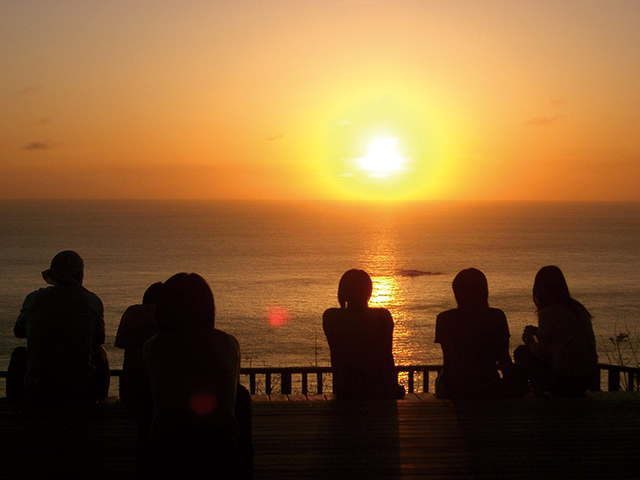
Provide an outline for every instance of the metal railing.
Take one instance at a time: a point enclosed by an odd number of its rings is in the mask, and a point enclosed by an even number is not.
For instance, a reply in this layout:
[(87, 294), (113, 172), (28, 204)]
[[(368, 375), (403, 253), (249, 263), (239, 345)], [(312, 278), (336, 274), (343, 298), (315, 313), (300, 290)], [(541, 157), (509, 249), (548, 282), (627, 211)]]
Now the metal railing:
[[(298, 392), (306, 396), (311, 393), (320, 394), (327, 393), (325, 387), (327, 383), (326, 379), (332, 372), (331, 366), (323, 367), (253, 367), (241, 369), (241, 381), (248, 376), (249, 380), (248, 388), (251, 394), (255, 394), (259, 391), (268, 395), (273, 394), (275, 389), (279, 393), (287, 395), (292, 393), (294, 384), (299, 386)], [(396, 366), (401, 382), (405, 383), (405, 387), (408, 393), (430, 392), (431, 376), (435, 376), (442, 367), (441, 365), (412, 365), (410, 366)]]
[[(326, 390), (327, 378), (332, 372), (331, 367), (277, 367), (241, 368), (241, 376), (249, 378), (249, 390), (251, 394), (264, 393), (268, 395), (278, 393), (287, 395), (293, 392), (292, 385), (299, 385), (297, 391), (304, 395), (311, 393), (323, 394)], [(596, 389), (611, 391), (634, 391), (640, 389), (640, 368), (605, 364), (598, 364), (599, 370), (599, 377)], [(405, 387), (407, 393), (427, 393), (431, 391), (436, 375), (443, 365), (409, 365), (405, 366), (396, 366), (399, 376), (399, 380)], [(315, 386), (314, 390), (310, 390), (310, 386)]]
[(640, 368), (616, 365), (602, 364), (598, 364), (599, 368), (601, 385), (602, 385), (602, 372), (607, 371), (607, 391), (620, 391), (622, 385), (625, 391), (633, 391), (640, 390)]
[[(326, 387), (331, 384), (330, 377), (333, 370), (328, 366), (321, 367), (249, 367), (241, 368), (241, 383), (246, 384), (251, 394), (263, 393), (269, 395), (276, 393), (289, 395), (295, 392), (305, 395), (331, 393)], [(598, 364), (600, 376), (599, 383), (601, 390), (604, 386), (607, 391), (634, 391), (640, 389), (640, 368), (606, 364)], [(396, 367), (400, 382), (404, 385), (407, 393), (429, 393), (436, 376), (442, 365), (401, 365)], [(110, 369), (111, 377), (121, 377), (122, 369)], [(7, 371), (0, 371), (0, 378), (6, 378)], [(602, 377), (606, 372), (606, 378)]]

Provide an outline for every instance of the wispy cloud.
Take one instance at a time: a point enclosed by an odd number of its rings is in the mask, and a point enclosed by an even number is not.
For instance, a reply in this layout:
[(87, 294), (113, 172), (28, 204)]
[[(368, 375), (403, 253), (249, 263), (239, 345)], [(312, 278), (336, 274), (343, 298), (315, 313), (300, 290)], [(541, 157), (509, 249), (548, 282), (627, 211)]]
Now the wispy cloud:
[(34, 94), (40, 91), (40, 87), (38, 86), (30, 86), (24, 88), (21, 93), (25, 95), (29, 95)]
[(282, 140), (284, 139), (284, 135), (272, 135), (274, 136), (267, 137), (263, 140), (269, 142), (270, 142)]
[(46, 142), (37, 141), (33, 141), (24, 146), (24, 150), (49, 150), (54, 148), (54, 146), (51, 142), (45, 141)]
[(546, 126), (550, 125), (562, 117), (559, 115), (554, 115), (556, 116), (546, 117), (537, 117), (528, 121), (523, 124), (525, 125), (542, 126)]

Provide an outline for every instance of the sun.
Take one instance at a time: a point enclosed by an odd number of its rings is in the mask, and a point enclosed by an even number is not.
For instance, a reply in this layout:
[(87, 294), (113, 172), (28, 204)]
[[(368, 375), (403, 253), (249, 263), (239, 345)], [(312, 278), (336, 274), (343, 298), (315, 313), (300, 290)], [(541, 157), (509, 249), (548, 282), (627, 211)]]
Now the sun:
[(360, 164), (363, 168), (372, 172), (372, 175), (377, 176), (402, 169), (405, 160), (397, 152), (396, 147), (398, 140), (397, 138), (381, 138), (371, 142), (366, 156), (359, 159)]
[(422, 198), (426, 194), (431, 195), (437, 185), (438, 176), (441, 160), (435, 141), (438, 131), (433, 128), (432, 121), (425, 111), (415, 109), (414, 102), (386, 95), (360, 100), (330, 117), (320, 149), (325, 160), (317, 173), (326, 179), (327, 192), (332, 192), (337, 199), (392, 202)]

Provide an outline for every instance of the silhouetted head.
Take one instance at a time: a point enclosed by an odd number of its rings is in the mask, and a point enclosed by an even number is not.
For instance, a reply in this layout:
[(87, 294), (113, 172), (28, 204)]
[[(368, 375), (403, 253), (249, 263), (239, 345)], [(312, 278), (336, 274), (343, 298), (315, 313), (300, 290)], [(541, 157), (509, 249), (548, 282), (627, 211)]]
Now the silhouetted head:
[(145, 304), (150, 304), (152, 305), (157, 303), (163, 284), (162, 282), (156, 282), (148, 287), (143, 296), (142, 303)]
[(570, 295), (568, 287), (564, 276), (561, 270), (556, 266), (545, 266), (540, 269), (536, 275), (533, 287), (533, 299), (536, 306), (540, 309), (544, 308), (550, 305), (559, 304), (570, 305), (573, 300)]
[(50, 268), (42, 272), (42, 276), (47, 283), (55, 285), (67, 285), (74, 282), (82, 283), (84, 273), (84, 264), (82, 259), (78, 253), (74, 251), (69, 250), (62, 251), (55, 255), (51, 262)]
[(459, 272), (454, 279), (452, 285), (458, 307), (464, 309), (471, 308), (476, 309), (484, 309), (488, 308), (488, 286), (486, 277), (480, 270), (473, 268), (469, 268)]
[(354, 307), (362, 307), (367, 306), (372, 294), (373, 286), (371, 278), (364, 270), (353, 269), (344, 273), (339, 282), (338, 297), (339, 302), (342, 308), (349, 306)]
[(215, 307), (213, 294), (208, 284), (200, 275), (193, 273), (178, 273), (170, 278), (162, 285), (156, 307), (156, 317), (161, 330), (183, 331), (192, 330), (203, 330), (213, 328), (215, 323)]

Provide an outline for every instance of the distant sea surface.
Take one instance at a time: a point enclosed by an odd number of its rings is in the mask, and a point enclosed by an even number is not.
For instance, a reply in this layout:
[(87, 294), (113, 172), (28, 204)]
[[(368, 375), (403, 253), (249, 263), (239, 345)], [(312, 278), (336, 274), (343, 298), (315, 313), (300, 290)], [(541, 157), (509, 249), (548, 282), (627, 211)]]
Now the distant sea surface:
[(510, 325), (512, 350), (520, 343), (523, 326), (537, 323), (531, 292), (534, 276), (539, 268), (552, 263), (564, 270), (572, 295), (591, 310), (602, 362), (613, 347), (608, 338), (626, 330), (636, 340), (640, 323), (640, 203), (422, 203), (383, 206), (318, 202), (156, 201), (0, 201), (0, 369), (6, 369), (12, 348), (25, 342), (13, 337), (12, 328), (26, 294), (45, 285), (40, 274), (59, 250), (72, 249), (78, 251), (85, 260), (85, 286), (102, 298), (105, 308), (108, 352), (114, 369), (122, 366), (122, 351), (112, 347), (119, 322), (126, 307), (140, 302), (147, 286), (178, 272), (199, 272), (209, 283), (214, 293), (217, 311), (216, 326), (236, 336), (241, 344), (243, 366), (330, 365), (329, 350), (320, 324), (324, 309), (338, 306), (336, 294), (339, 278), (347, 269), (362, 268), (369, 272), (375, 282), (372, 305), (388, 307), (395, 319), (394, 350), (396, 364), (440, 363), (441, 348), (433, 343), (436, 314), (455, 305), (450, 283), (459, 270), (470, 267), (480, 268), (488, 277), (491, 306), (505, 310)]

